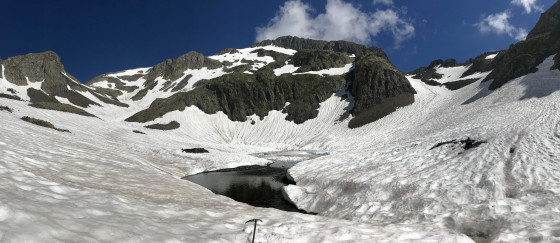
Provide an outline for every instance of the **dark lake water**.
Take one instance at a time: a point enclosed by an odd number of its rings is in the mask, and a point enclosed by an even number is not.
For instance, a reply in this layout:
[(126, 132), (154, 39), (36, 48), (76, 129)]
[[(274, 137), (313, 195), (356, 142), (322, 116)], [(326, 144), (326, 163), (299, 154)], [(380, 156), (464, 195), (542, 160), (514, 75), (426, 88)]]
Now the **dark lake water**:
[(287, 169), (285, 168), (277, 168), (265, 166), (247, 166), (204, 173), (188, 176), (182, 178), (190, 181), (205, 187), (215, 193), (229, 197), (237, 201), (246, 203), (253, 206), (260, 207), (269, 207), (289, 211), (305, 213), (305, 211), (299, 210), (293, 205), (283, 198), (282, 190), (283, 186), (287, 185), (287, 181), (284, 179)]

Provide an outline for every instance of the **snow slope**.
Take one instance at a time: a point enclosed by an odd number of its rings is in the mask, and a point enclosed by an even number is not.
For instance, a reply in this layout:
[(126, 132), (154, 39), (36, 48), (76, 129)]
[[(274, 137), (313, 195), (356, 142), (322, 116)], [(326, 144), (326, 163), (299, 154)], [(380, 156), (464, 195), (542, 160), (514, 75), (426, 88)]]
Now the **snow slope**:
[[(415, 102), (373, 123), (354, 129), (347, 129), (349, 119), (338, 120), (351, 105), (352, 99), (341, 99), (342, 91), (321, 103), (318, 117), (298, 125), (285, 120), (286, 114), (273, 110), (263, 120), (253, 115), (245, 122), (232, 122), (222, 113), (207, 115), (195, 107), (168, 113), (153, 123), (180, 122), (180, 128), (172, 131), (148, 130), (141, 124), (123, 122), (124, 118), (142, 109), (161, 94), (162, 81), (138, 103), (129, 99), (136, 93), (126, 93), (118, 99), (130, 105), (126, 108), (109, 105), (85, 109), (101, 119), (29, 107), (26, 102), (0, 99), (0, 105), (13, 108), (13, 114), (1, 110), (0, 145), (0, 242), (98, 241), (129, 242), (247, 242), (252, 234), (252, 226), (244, 222), (256, 217), (264, 220), (257, 235), (258, 242), (331, 242), (471, 242), (465, 234), (497, 242), (538, 240), (551, 241), (560, 240), (560, 166), (560, 77), (560, 72), (548, 70), (553, 63), (552, 57), (541, 64), (538, 72), (513, 80), (494, 92), (487, 92), (489, 82), (479, 83), (486, 73), (477, 74), (480, 80), (456, 91), (429, 85), (408, 77), (416, 92)], [(291, 150), (320, 150), (330, 154), (300, 163), (288, 171), (298, 186), (288, 186), (285, 193), (299, 208), (320, 213), (315, 216), (252, 207), (217, 195), (179, 177), (203, 171), (269, 162), (250, 154)], [(437, 143), (468, 138), (487, 142), (465, 152), (459, 145), (450, 144), (431, 149)], [(49, 121), (59, 128), (69, 129), (72, 133), (63, 133), (24, 122), (21, 116), (29, 116)], [(271, 60), (246, 51), (240, 51), (240, 57), (220, 56), (234, 63), (253, 54), (264, 62)], [(210, 154), (185, 154), (179, 150), (185, 147), (206, 147)], [(336, 74), (350, 70), (349, 65), (342, 70), (323, 70), (316, 74)], [(461, 70), (441, 69), (450, 80)], [(135, 70), (112, 76), (130, 75), (139, 72)], [(142, 86), (143, 80), (124, 81)], [(296, 69), (287, 67), (279, 71), (290, 73)], [(1, 88), (7, 89), (6, 80), (0, 80)], [(132, 133), (137, 129), (147, 134)], [(201, 69), (184, 72), (205, 72)], [(101, 81), (98, 86), (110, 85)]]
[[(474, 83), (454, 93), (441, 87), (427, 86), (420, 81), (409, 78), (418, 93), (416, 102), (364, 128), (355, 129), (362, 137), (354, 136), (337, 149), (337, 153), (298, 164), (290, 170), (290, 174), (297, 182), (297, 186), (289, 186), (286, 191), (299, 207), (331, 217), (351, 219), (362, 222), (374, 222), (415, 223), (430, 222), (437, 223), (467, 234), (487, 233), (494, 242), (525, 242), (531, 237), (548, 241), (558, 240), (560, 229), (557, 223), (560, 218), (560, 138), (559, 134), (560, 124), (560, 72), (548, 70), (554, 62), (551, 57), (539, 66), (539, 72), (515, 79), (494, 92), (468, 104), (462, 104), (477, 94), (484, 93), (487, 83)], [(464, 151), (458, 146), (449, 145), (431, 149), (436, 143), (468, 137), (487, 142), (474, 149)], [(541, 97), (542, 91), (548, 91), (549, 95)], [(320, 147), (326, 151), (333, 148)]]
[[(146, 131), (147, 135), (132, 133), (129, 126), (76, 115), (54, 111), (33, 109), (23, 102), (1, 99), (3, 105), (13, 108), (15, 113), (0, 112), (3, 123), (0, 141), (0, 242), (71, 242), (76, 241), (99, 242), (248, 242), (252, 234), (252, 225), (244, 223), (251, 218), (261, 218), (264, 222), (259, 227), (257, 242), (309, 242), (313, 241), (336, 242), (342, 241), (367, 242), (378, 237), (388, 242), (400, 241), (413, 242), (422, 239), (438, 242), (471, 241), (463, 235), (428, 224), (404, 225), (374, 225), (302, 214), (285, 212), (273, 209), (255, 208), (212, 193), (196, 184), (178, 178), (187, 171), (181, 167), (206, 169), (257, 163), (263, 160), (244, 154), (246, 146), (221, 144), (212, 147), (210, 156), (184, 155), (177, 151), (182, 146), (200, 145), (163, 132)], [(61, 128), (68, 129), (73, 133), (64, 133), (30, 124), (18, 119), (24, 115), (42, 118)]]

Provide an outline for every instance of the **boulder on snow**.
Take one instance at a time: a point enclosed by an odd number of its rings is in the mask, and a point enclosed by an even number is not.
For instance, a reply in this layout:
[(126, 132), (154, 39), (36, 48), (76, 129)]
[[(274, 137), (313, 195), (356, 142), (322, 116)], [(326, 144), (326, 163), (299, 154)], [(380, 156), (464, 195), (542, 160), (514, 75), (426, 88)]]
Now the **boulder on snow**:
[(6, 106), (0, 106), (0, 111), (6, 111), (10, 113), (12, 113), (12, 109)]
[(209, 151), (204, 148), (190, 148), (188, 149), (182, 149), (182, 152), (189, 153), (209, 153)]
[(166, 124), (154, 124), (145, 126), (145, 127), (150, 129), (165, 130), (172, 130), (176, 129), (180, 127), (180, 124), (176, 121), (172, 121)]

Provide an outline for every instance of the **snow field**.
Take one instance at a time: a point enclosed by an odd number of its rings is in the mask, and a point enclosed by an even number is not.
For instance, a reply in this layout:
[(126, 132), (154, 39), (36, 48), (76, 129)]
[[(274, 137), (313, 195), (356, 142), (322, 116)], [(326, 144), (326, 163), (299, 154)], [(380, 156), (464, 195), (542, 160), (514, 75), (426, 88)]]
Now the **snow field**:
[[(26, 102), (0, 99), (1, 104), (14, 109), (14, 113), (0, 112), (2, 123), (0, 137), (0, 241), (15, 242), (76, 241), (156, 241), (179, 242), (208, 241), (216, 242), (249, 241), (253, 226), (245, 223), (250, 218), (260, 218), (265, 221), (257, 234), (258, 242), (338, 241), (367, 242), (472, 242), (465, 234), (486, 236), (492, 242), (525, 242), (529, 239), (547, 241), (560, 240), (560, 166), (560, 78), (559, 71), (549, 69), (554, 61), (549, 57), (539, 67), (539, 71), (513, 80), (494, 92), (486, 91), (490, 82), (480, 83), (488, 73), (474, 74), (462, 79), (479, 78), (476, 82), (456, 91), (427, 85), (408, 76), (416, 91), (415, 102), (373, 123), (354, 129), (347, 129), (348, 120), (338, 121), (339, 117), (352, 106), (352, 99), (341, 100), (342, 91), (321, 103), (318, 117), (298, 125), (285, 120), (286, 114), (272, 110), (263, 120), (254, 115), (245, 122), (232, 122), (223, 113), (205, 114), (195, 107), (168, 113), (152, 123), (180, 122), (181, 128), (171, 131), (147, 130), (143, 124), (123, 122), (125, 118), (146, 107), (157, 97), (165, 80), (159, 78), (157, 86), (139, 103), (129, 100), (137, 91), (119, 97), (129, 108), (107, 105), (103, 107), (91, 106), (85, 109), (102, 119), (28, 107)], [(286, 196), (300, 208), (321, 214), (315, 216), (251, 207), (217, 195), (179, 177), (204, 171), (270, 162), (250, 154), (289, 150), (325, 150), (329, 155), (302, 162), (289, 170), (289, 176), (298, 182), (285, 188)], [(487, 142), (465, 152), (460, 145), (450, 144), (431, 149), (436, 143), (467, 138)], [(25, 115), (49, 121), (59, 128), (68, 129), (73, 133), (62, 133), (19, 120)], [(270, 57), (253, 57), (247, 47), (238, 56), (227, 54), (211, 58), (236, 61), (247, 57), (267, 63)], [(456, 81), (467, 68), (437, 68), (445, 76), (440, 82)], [(200, 69), (184, 72), (202, 79), (223, 73)], [(204, 147), (212, 152), (208, 154), (184, 154), (179, 148)], [(0, 91), (13, 87), (20, 94), (27, 90), (0, 79)], [(148, 69), (139, 69), (111, 75), (131, 75)], [(123, 81), (142, 87), (144, 79), (133, 82)], [(88, 93), (82, 93), (96, 102), (100, 101)], [(131, 130), (139, 130), (148, 134), (136, 134)], [(277, 72), (292, 70), (286, 66)]]
[[(114, 123), (108, 126), (107, 121), (54, 111), (34, 109), (21, 102), (2, 99), (2, 103), (14, 109), (14, 113), (1, 112), (0, 116), (4, 123), (0, 137), (0, 241), (11, 242), (95, 241), (144, 242), (248, 242), (252, 234), (252, 225), (244, 223), (251, 218), (261, 218), (265, 222), (258, 227), (257, 242), (308, 242), (312, 241), (335, 242), (345, 241), (368, 242), (376, 237), (387, 241), (415, 242), (420, 239), (436, 242), (471, 242), (465, 236), (431, 225), (374, 225), (280, 211), (273, 209), (255, 208), (212, 193), (204, 188), (179, 178), (179, 170), (173, 170), (180, 162), (207, 166), (211, 156), (241, 160), (245, 159), (239, 151), (244, 145), (222, 145), (227, 148), (218, 155), (191, 157), (170, 153), (172, 147), (199, 145), (177, 136), (171, 142), (169, 133), (148, 130), (146, 135), (131, 133), (131, 126)], [(44, 119), (61, 128), (68, 129), (73, 133), (65, 133), (23, 122), (18, 118), (24, 115)], [(211, 152), (220, 151), (222, 146), (216, 146)]]
[[(539, 237), (546, 241), (558, 239), (560, 228), (555, 222), (560, 218), (559, 202), (560, 172), (557, 167), (560, 162), (560, 139), (555, 135), (560, 119), (560, 92), (552, 92), (560, 90), (560, 72), (548, 70), (554, 61), (550, 58), (539, 66), (539, 72), (511, 81), (496, 91), (469, 104), (462, 103), (486, 89), (488, 83), (475, 83), (454, 92), (438, 87), (428, 86), (417, 80), (408, 77), (418, 93), (414, 104), (403, 108), (376, 122), (355, 130), (364, 134), (362, 139), (352, 136), (342, 144), (348, 149), (341, 151), (337, 148), (321, 148), (338, 150), (331, 155), (300, 163), (288, 171), (290, 176), (296, 180), (298, 186), (287, 186), (286, 193), (300, 208), (330, 217), (350, 219), (361, 222), (427, 223), (442, 224), (451, 229), (468, 234), (486, 234), (495, 242), (527, 241), (529, 237)], [(438, 143), (468, 137), (488, 142), (475, 149), (464, 151), (459, 145), (447, 145), (429, 150)], [(542, 96), (543, 90), (547, 90), (547, 96)]]

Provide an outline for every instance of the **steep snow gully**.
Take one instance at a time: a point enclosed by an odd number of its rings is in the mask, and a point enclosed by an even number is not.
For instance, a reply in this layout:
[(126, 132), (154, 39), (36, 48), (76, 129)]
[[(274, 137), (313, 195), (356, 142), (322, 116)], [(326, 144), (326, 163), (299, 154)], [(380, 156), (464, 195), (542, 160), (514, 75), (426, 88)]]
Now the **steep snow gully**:
[[(554, 62), (552, 55), (540, 65), (537, 72), (513, 80), (493, 92), (486, 91), (490, 82), (481, 82), (488, 73), (475, 73), (477, 81), (453, 92), (442, 86), (430, 86), (411, 77), (407, 77), (417, 93), (413, 104), (403, 107), (375, 122), (353, 129), (347, 128), (350, 118), (340, 119), (352, 104), (352, 99), (335, 94), (321, 103), (317, 117), (298, 124), (284, 120), (287, 114), (273, 110), (262, 119), (255, 115), (243, 122), (232, 122), (224, 113), (208, 114), (193, 106), (167, 113), (148, 124), (178, 122), (180, 127), (171, 131), (147, 129), (144, 124), (124, 122), (125, 118), (145, 108), (157, 98), (170, 96), (161, 77), (155, 80), (156, 86), (137, 102), (130, 99), (143, 88), (144, 80), (124, 80), (125, 75), (144, 73), (146, 69), (110, 74), (126, 86), (138, 85), (138, 89), (116, 96), (129, 107), (111, 105), (89, 106), (83, 109), (99, 118), (30, 107), (24, 94), (23, 101), (0, 98), (0, 105), (11, 108), (12, 112), (0, 110), (0, 242), (108, 241), (116, 242), (247, 242), (252, 238), (253, 225), (244, 223), (249, 219), (261, 218), (255, 242), (493, 242), (552, 242), (560, 238), (560, 71), (550, 69)], [(319, 215), (309, 215), (250, 206), (213, 193), (200, 186), (179, 178), (207, 171), (249, 165), (266, 165), (270, 161), (253, 154), (291, 150), (309, 150), (328, 151), (328, 155), (300, 162), (287, 172), (297, 184), (284, 187), (285, 196), (299, 208)], [(273, 60), (253, 53), (254, 48), (233, 54), (222, 54), (220, 58), (240, 66), (242, 59), (258, 61), (248, 73)], [(189, 81), (184, 90), (190, 90), (206, 75), (213, 78), (227, 72), (203, 68), (184, 72), (198, 78)], [(451, 143), (430, 149), (440, 142), (467, 139), (487, 142), (466, 151), (461, 145)], [(39, 118), (71, 133), (65, 133), (21, 121), (22, 116)], [(335, 75), (352, 70), (351, 64), (341, 68), (319, 71), (315, 75)], [(0, 91), (6, 93), (8, 88), (18, 88), (17, 92), (25, 94), (22, 87), (11, 84), (4, 77), (0, 79)], [(188, 154), (180, 150), (186, 147), (205, 147), (210, 153)], [(437, 69), (447, 78), (468, 68)], [(289, 75), (297, 70), (287, 64), (275, 72)], [(270, 46), (261, 48), (293, 55), (293, 50)], [(107, 79), (93, 85), (111, 90), (115, 86)], [(84, 95), (100, 104), (105, 104), (85, 91)], [(40, 81), (28, 86), (39, 88)]]

